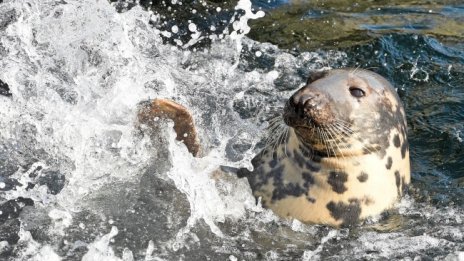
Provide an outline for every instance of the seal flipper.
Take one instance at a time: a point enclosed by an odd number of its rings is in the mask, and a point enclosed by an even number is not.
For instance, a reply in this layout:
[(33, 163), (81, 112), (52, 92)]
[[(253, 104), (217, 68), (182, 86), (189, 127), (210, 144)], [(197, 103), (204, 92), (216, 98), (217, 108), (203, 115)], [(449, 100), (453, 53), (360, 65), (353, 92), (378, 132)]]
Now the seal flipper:
[(194, 156), (198, 156), (200, 150), (200, 146), (192, 115), (190, 113), (187, 108), (170, 100), (157, 98), (149, 102), (142, 103), (138, 115), (138, 119), (139, 123), (147, 125), (153, 129), (156, 127), (156, 118), (163, 119), (171, 119), (174, 123), (174, 129), (177, 135), (176, 140), (181, 141), (186, 145), (190, 153)]

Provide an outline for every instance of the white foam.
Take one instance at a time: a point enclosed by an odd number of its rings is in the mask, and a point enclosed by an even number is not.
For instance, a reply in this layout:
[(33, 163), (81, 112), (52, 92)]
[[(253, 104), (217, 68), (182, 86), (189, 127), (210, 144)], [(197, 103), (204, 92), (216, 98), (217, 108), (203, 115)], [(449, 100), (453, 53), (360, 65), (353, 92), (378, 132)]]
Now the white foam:
[(56, 209), (52, 209), (48, 214), (48, 215), (52, 220), (54, 223), (54, 228), (60, 235), (64, 235), (65, 234), (64, 229), (68, 227), (72, 224), (72, 216), (69, 212), (61, 210)]
[(443, 239), (439, 239), (425, 234), (424, 235), (416, 236), (411, 237), (403, 235), (400, 233), (393, 233), (383, 234), (373, 232), (369, 233), (364, 233), (358, 240), (363, 243), (362, 251), (377, 252), (379, 253), (378, 256), (387, 258), (394, 256), (398, 253), (415, 253), (429, 249), (434, 247), (450, 245), (450, 243)]
[(19, 235), (20, 239), (17, 244), (19, 245), (21, 250), (18, 252), (19, 256), (19, 260), (43, 261), (43, 260), (58, 261), (63, 260), (60, 256), (56, 254), (50, 245), (42, 245), (33, 239), (30, 232), (21, 229)]
[(321, 238), (320, 243), (316, 249), (314, 250), (308, 250), (304, 251), (302, 258), (302, 260), (306, 261), (311, 260), (318, 260), (321, 258), (319, 254), (323, 250), (324, 246), (325, 243), (331, 239), (332, 239), (338, 236), (339, 234), (340, 233), (336, 230), (330, 230), (327, 235)]
[[(107, 1), (72, 1), (66, 4), (57, 4), (53, 0), (14, 2), (9, 3), (18, 13), (18, 21), (14, 23), (4, 32), (9, 37), (1, 37), (2, 45), (11, 51), (2, 60), (2, 80), (8, 82), (13, 94), (13, 103), (1, 101), (5, 108), (0, 110), (2, 131), (0, 135), (3, 139), (17, 139), (15, 127), (25, 123), (33, 125), (37, 130), (35, 147), (44, 148), (51, 156), (63, 160), (57, 168), (65, 175), (68, 182), (63, 190), (56, 196), (50, 195), (45, 185), (27, 188), (28, 182), (37, 183), (29, 174), (39, 165), (44, 169), (50, 168), (47, 163), (39, 161), (26, 170), (20, 169), (13, 177), (18, 179), (22, 185), (6, 194), (7, 199), (26, 197), (50, 207), (48, 212), (54, 226), (53, 235), (63, 235), (65, 230), (74, 222), (71, 213), (87, 207), (83, 199), (97, 192), (99, 188), (114, 180), (127, 180), (136, 179), (147, 164), (151, 151), (146, 147), (150, 140), (135, 138), (135, 118), (138, 102), (154, 97), (179, 95), (178, 88), (191, 85), (181, 81), (187, 75), (194, 77), (203, 84), (213, 80), (212, 85), (223, 84), (222, 74), (230, 75), (230, 71), (238, 61), (240, 50), (230, 49), (230, 42), (215, 45), (218, 53), (229, 52), (236, 60), (224, 63), (224, 58), (218, 57), (211, 66), (206, 64), (205, 69), (217, 73), (217, 78), (211, 79), (205, 70), (198, 78), (198, 73), (180, 69), (182, 64), (192, 57), (190, 51), (177, 50), (161, 44), (160, 32), (148, 25), (148, 21), (159, 20), (138, 7), (119, 15)], [(202, 159), (195, 159), (181, 146), (170, 147), (175, 166), (169, 174), (181, 190), (187, 194), (192, 208), (192, 215), (188, 225), (193, 226), (198, 219), (204, 219), (216, 233), (221, 234), (214, 222), (222, 222), (227, 217), (238, 218), (244, 215), (246, 208), (254, 208), (254, 201), (244, 181), (238, 181), (234, 184), (220, 184), (227, 193), (221, 193), (216, 189), (217, 183), (208, 176), (222, 164), (227, 164), (223, 154), (225, 143)], [(93, 243), (86, 257), (92, 259), (107, 252), (116, 260), (107, 243), (117, 233), (113, 229), (110, 234)], [(246, 21), (261, 16), (246, 10), (247, 14), (239, 22), (236, 33), (231, 41), (240, 45), (245, 32), (249, 31)], [(152, 81), (161, 82), (161, 88), (153, 90), (144, 86)], [(249, 1), (242, 1), (238, 8), (250, 8)], [(22, 236), (22, 240), (32, 240), (26, 231)], [(131, 260), (131, 254), (126, 251), (123, 259)], [(201, 36), (195, 35), (192, 40), (199, 40)], [(81, 229), (85, 230), (85, 223), (80, 223)], [(60, 209), (54, 208), (54, 204), (60, 204)], [(196, 31), (192, 23), (189, 29)]]
[[(184, 145), (172, 142), (169, 149), (173, 162), (173, 166), (168, 175), (174, 180), (176, 187), (186, 194), (191, 206), (191, 216), (188, 222), (189, 226), (193, 226), (198, 219), (202, 219), (211, 227), (212, 231), (219, 235), (223, 235), (214, 222), (223, 222), (226, 217), (233, 218), (239, 218), (245, 215), (245, 209), (252, 209), (255, 205), (255, 201), (245, 180), (240, 180), (236, 178), (230, 183), (221, 183), (221, 177), (211, 178), (221, 165), (228, 165), (224, 160), (223, 152), (225, 144), (213, 150), (203, 158), (194, 158), (186, 149)], [(171, 132), (171, 139), (175, 140), (175, 134)], [(220, 189), (224, 190), (221, 194)]]
[[(112, 238), (118, 234), (118, 229), (114, 225), (109, 233), (96, 240), (88, 246), (88, 252), (83, 256), (82, 261), (102, 260), (105, 261), (118, 261), (122, 260), (126, 261), (126, 259), (121, 259), (115, 256), (113, 249), (109, 246)], [(128, 253), (125, 257), (127, 258)]]
[[(245, 15), (233, 23), (233, 31), (222, 35), (222, 41), (214, 41), (207, 50), (199, 52), (181, 49), (193, 45), (204, 36), (198, 31), (187, 45), (179, 42), (179, 48), (162, 44), (161, 32), (149, 25), (149, 21), (156, 23), (159, 19), (138, 7), (119, 15), (106, 0), (76, 0), (61, 4), (53, 0), (6, 1), (2, 6), (15, 8), (18, 20), (0, 33), (2, 46), (8, 51), (5, 57), (0, 57), (0, 78), (9, 84), (13, 95), (12, 99), (0, 99), (0, 141), (12, 147), (21, 145), (39, 158), (35, 164), (26, 164), (11, 176), (20, 182), (16, 189), (3, 193), (3, 199), (30, 198), (47, 213), (51, 223), (49, 234), (60, 238), (72, 224), (85, 234), (92, 224), (76, 219), (72, 214), (84, 209), (92, 213), (99, 213), (99, 206), (87, 204), (87, 199), (101, 195), (100, 187), (118, 182), (138, 183), (147, 166), (167, 163), (156, 160), (149, 162), (154, 149), (148, 137), (140, 138), (135, 127), (138, 102), (157, 97), (170, 97), (190, 108), (195, 117), (205, 153), (203, 158), (193, 158), (183, 145), (174, 141), (174, 132), (170, 132), (169, 153), (172, 159), (172, 167), (164, 175), (173, 180), (177, 188), (185, 194), (190, 206), (190, 216), (185, 227), (179, 230), (176, 237), (166, 244), (173, 243), (172, 251), (190, 247), (184, 239), (202, 219), (219, 238), (229, 237), (221, 229), (221, 223), (229, 219), (233, 221), (257, 217), (260, 223), (287, 226), (294, 232), (314, 236), (318, 230), (299, 222), (283, 222), (270, 211), (256, 205), (246, 180), (240, 180), (232, 175), (215, 176), (215, 172), (221, 165), (252, 168), (250, 161), (256, 152), (253, 147), (239, 153), (240, 159), (231, 160), (226, 151), (234, 138), (253, 145), (259, 141), (262, 128), (259, 117), (272, 106), (282, 105), (275, 98), (286, 97), (304, 82), (298, 77), (297, 69), (316, 69), (336, 61), (346, 61), (346, 54), (340, 52), (318, 53), (303, 53), (297, 57), (282, 51), (273, 45), (257, 43), (244, 36), (250, 29), (248, 22), (263, 16), (263, 12), (252, 12), (250, 0), (240, 0), (236, 8), (245, 10)], [(405, 246), (409, 241), (418, 245), (410, 251), (422, 251), (430, 247), (455, 246), (442, 237), (462, 240), (462, 230), (443, 225), (444, 234), (412, 236), (399, 233), (364, 233), (353, 243), (359, 257), (367, 250), (379, 251), (381, 257), (389, 258), (396, 252), (410, 253)], [(400, 202), (398, 208), (401, 215), (412, 216), (416, 214), (438, 221), (462, 223), (462, 210), (453, 208), (443, 209), (417, 207), (418, 203), (406, 199)], [(85, 259), (134, 260), (136, 249), (125, 249), (120, 257), (115, 254), (111, 242), (118, 232), (115, 226), (109, 233), (90, 242)], [(20, 232), (20, 244), (25, 247), (20, 257), (31, 257), (47, 260), (59, 260), (54, 247), (34, 240), (29, 232)], [(37, 178), (51, 168), (66, 176), (66, 185), (58, 195), (51, 195), (46, 186), (37, 184)], [(275, 64), (269, 69), (239, 68), (243, 47), (249, 48), (253, 58), (275, 58)], [(318, 258), (333, 238), (340, 236), (336, 230), (331, 230), (318, 240), (316, 249), (304, 251), (303, 259)], [(235, 102), (256, 111), (256, 115), (244, 120), (234, 106)], [(146, 247), (145, 260), (161, 260), (152, 240)], [(26, 132), (26, 142), (19, 131), (24, 124), (36, 128), (36, 134)], [(289, 84), (288, 91), (276, 92), (276, 80)], [(117, 217), (101, 217), (110, 223), (119, 225)], [(268, 257), (279, 259), (282, 252), (269, 251)], [(87, 245), (77, 238), (75, 248)], [(1, 242), (0, 249), (9, 248), (8, 243)], [(197, 245), (200, 240), (194, 235), (189, 235)], [(37, 176), (30, 175), (40, 166)], [(36, 184), (35, 188), (28, 188), (28, 183)], [(235, 252), (229, 259), (239, 258)], [(250, 97), (250, 91), (256, 91), (254, 96)], [(172, 33), (179, 29), (173, 26)]]

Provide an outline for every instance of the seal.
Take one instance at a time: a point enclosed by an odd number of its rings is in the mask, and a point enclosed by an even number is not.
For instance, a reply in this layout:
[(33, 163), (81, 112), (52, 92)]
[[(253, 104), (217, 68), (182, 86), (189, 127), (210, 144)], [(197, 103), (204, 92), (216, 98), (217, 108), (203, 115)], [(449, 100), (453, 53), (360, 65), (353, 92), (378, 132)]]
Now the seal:
[[(366, 218), (378, 215), (391, 207), (400, 198), (410, 182), (410, 173), (409, 150), (407, 136), (407, 126), (404, 109), (398, 96), (392, 85), (383, 77), (373, 72), (360, 69), (338, 69), (314, 73), (310, 76), (306, 85), (295, 92), (286, 102), (282, 115), (273, 120), (269, 133), (271, 142), (252, 159), (253, 171), (242, 169), (237, 172), (238, 176), (247, 178), (255, 198), (260, 199), (263, 206), (272, 210), (278, 215), (285, 218), (294, 218), (306, 223), (326, 224), (333, 226), (351, 226)], [(194, 129), (193, 122), (187, 125)], [(183, 108), (183, 113), (188, 113), (187, 109)], [(196, 133), (189, 129), (189, 133)]]

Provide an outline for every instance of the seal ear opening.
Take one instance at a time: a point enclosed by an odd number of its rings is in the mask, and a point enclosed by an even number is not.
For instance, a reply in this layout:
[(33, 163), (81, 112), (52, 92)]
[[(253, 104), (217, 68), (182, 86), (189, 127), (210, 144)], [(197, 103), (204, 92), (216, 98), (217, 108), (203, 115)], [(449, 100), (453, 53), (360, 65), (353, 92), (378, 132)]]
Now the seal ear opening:
[(309, 84), (315, 81), (324, 77), (328, 74), (329, 71), (327, 70), (323, 70), (321, 71), (316, 71), (310, 72), (308, 77), (307, 84)]

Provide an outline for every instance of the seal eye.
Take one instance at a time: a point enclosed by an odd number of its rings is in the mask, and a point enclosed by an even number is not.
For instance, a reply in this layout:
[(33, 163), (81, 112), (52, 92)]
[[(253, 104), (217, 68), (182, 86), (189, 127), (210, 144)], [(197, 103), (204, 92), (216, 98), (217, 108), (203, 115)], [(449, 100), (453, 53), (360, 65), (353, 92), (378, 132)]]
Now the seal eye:
[(365, 96), (365, 92), (361, 89), (356, 87), (350, 87), (349, 90), (352, 96), (357, 97), (355, 98), (360, 98)]

